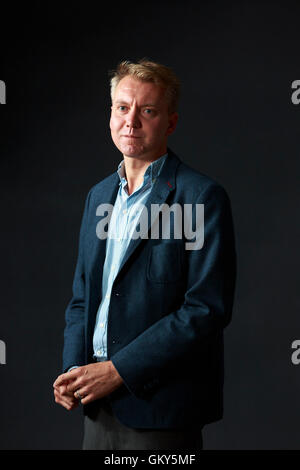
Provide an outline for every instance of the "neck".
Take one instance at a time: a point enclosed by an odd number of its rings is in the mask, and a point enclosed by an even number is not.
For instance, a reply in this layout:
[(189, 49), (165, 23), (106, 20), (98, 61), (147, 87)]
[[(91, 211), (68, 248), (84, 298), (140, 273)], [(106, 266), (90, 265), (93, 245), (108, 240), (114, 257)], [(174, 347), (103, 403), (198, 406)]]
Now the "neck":
[(134, 192), (136, 188), (140, 186), (143, 181), (144, 174), (148, 167), (152, 162), (157, 160), (166, 153), (166, 151), (155, 158), (149, 159), (142, 159), (133, 157), (129, 157), (124, 154), (124, 163), (126, 178), (128, 186), (128, 192), (129, 196), (133, 191)]

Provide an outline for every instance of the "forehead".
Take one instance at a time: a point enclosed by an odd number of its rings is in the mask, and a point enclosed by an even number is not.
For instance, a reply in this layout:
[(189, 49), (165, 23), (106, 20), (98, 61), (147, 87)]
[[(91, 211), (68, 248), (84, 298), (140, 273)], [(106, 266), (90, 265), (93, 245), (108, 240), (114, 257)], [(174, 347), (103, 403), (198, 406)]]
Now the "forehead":
[(165, 89), (158, 85), (154, 83), (150, 82), (145, 82), (137, 79), (130, 76), (127, 76), (121, 79), (115, 90), (114, 100), (136, 100), (141, 102), (145, 101), (146, 102), (150, 101), (157, 104), (164, 98), (165, 94)]

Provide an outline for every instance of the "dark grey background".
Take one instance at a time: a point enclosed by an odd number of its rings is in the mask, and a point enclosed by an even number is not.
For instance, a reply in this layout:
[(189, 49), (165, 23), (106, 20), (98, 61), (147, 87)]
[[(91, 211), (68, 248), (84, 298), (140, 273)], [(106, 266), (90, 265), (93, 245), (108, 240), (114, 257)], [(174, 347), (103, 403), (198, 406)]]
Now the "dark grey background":
[(7, 365), (0, 365), (0, 448), (5, 449), (80, 449), (82, 434), (81, 409), (70, 413), (54, 403), (51, 384), (60, 372), (65, 308), (71, 296), (71, 287), (77, 252), (78, 233), (85, 197), (90, 187), (115, 170), (122, 157), (111, 142), (108, 125), (110, 109), (108, 73), (120, 60), (147, 57), (172, 67), (182, 80), (183, 87), (178, 128), (169, 145), (186, 163), (218, 180), (226, 188), (232, 202), (238, 253), (238, 279), (233, 319), (225, 334), (226, 354), (225, 410), (223, 420), (204, 428), (205, 449), (300, 449), (299, 410), (300, 368), (291, 363), (291, 342), (300, 338), (299, 303), (299, 135), (300, 107), (291, 103), (291, 82), (300, 78), (299, 47), (299, 24), (300, 6), (295, 2), (155, 2), (147, 3), (131, 1), (122, 7), (111, 3), (102, 10), (98, 2), (65, 3), (27, 2), (23, 7), (13, 3), (9, 11), (2, 9), (0, 78), (7, 84), (7, 105), (1, 106), (1, 304), (0, 337), (7, 344)]

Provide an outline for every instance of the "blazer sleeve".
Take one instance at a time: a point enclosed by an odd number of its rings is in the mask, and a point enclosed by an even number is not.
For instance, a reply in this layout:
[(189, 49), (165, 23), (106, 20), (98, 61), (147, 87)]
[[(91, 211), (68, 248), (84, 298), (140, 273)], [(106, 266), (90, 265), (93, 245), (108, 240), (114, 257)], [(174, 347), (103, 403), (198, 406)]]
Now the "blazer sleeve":
[(174, 362), (185, 357), (189, 360), (193, 351), (212, 336), (217, 334), (230, 322), (232, 313), (236, 273), (236, 259), (233, 224), (230, 202), (227, 194), (223, 187), (213, 182), (197, 197), (197, 203), (204, 203), (204, 243), (202, 249), (186, 252), (187, 262), (187, 287), (183, 303), (178, 310), (168, 313), (110, 358), (118, 371), (128, 389), (137, 396), (142, 396), (145, 389), (151, 388), (151, 384), (157, 383), (168, 367), (174, 365)]
[(86, 307), (85, 270), (85, 264), (84, 243), (86, 232), (88, 225), (88, 213), (91, 193), (91, 189), (86, 198), (84, 210), (82, 218), (79, 236), (79, 241), (77, 261), (73, 280), (72, 291), (72, 297), (66, 309), (65, 314), (64, 344), (63, 351), (63, 371), (67, 370), (72, 366), (80, 366), (85, 364), (85, 311)]

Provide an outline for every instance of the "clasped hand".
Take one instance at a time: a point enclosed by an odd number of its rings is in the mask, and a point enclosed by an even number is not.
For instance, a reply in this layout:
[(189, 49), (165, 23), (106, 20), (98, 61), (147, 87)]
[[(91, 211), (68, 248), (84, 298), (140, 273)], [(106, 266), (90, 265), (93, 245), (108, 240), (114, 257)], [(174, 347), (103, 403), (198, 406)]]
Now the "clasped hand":
[(101, 398), (111, 393), (121, 385), (123, 381), (118, 372), (111, 361), (106, 361), (102, 362), (94, 363), (79, 367), (58, 376), (53, 385), (54, 389), (55, 402), (63, 406), (68, 410), (71, 410), (77, 407), (80, 401), (84, 405)]

